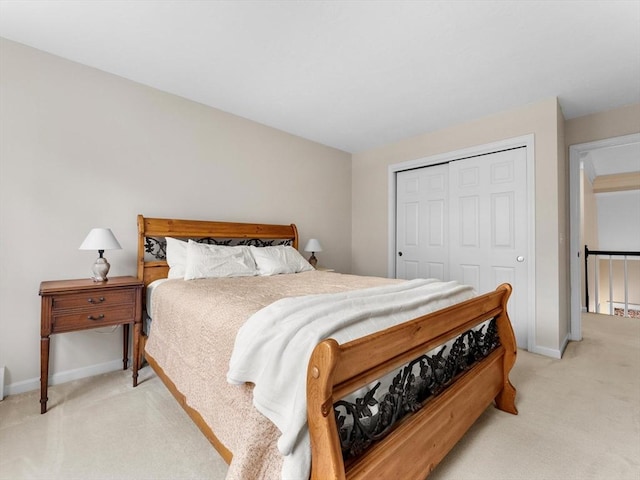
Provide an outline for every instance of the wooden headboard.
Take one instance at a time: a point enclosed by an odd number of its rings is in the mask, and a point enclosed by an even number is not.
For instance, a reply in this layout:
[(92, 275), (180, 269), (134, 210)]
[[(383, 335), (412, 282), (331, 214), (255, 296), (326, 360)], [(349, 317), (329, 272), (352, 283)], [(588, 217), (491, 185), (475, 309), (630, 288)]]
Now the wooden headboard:
[(145, 253), (147, 249), (147, 238), (162, 239), (166, 236), (187, 239), (232, 239), (287, 240), (291, 246), (298, 249), (298, 233), (295, 224), (285, 225), (223, 222), (158, 218), (147, 218), (139, 214), (137, 218), (138, 232), (138, 252), (137, 277), (144, 282), (145, 287), (154, 280), (167, 277), (169, 268), (166, 260), (145, 260)]

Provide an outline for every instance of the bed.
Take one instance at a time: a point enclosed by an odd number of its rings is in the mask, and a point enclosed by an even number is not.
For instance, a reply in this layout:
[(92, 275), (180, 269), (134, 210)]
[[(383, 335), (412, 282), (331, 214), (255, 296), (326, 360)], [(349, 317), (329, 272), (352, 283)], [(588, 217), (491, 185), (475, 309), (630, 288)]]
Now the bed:
[[(516, 415), (515, 390), (508, 378), (516, 358), (516, 345), (506, 306), (512, 289), (507, 283), (484, 295), (471, 296), (463, 286), (442, 285), (423, 280), (411, 282), (306, 270), (297, 273), (186, 280), (172, 277), (166, 258), (167, 238), (201, 243), (228, 246), (238, 244), (253, 248), (298, 248), (298, 234), (295, 226), (148, 218), (138, 215), (138, 276), (148, 288), (145, 308), (151, 312), (151, 330), (143, 335), (141, 348), (149, 364), (230, 467), (227, 480), (259, 478), (367, 479), (374, 478), (424, 479), (492, 402), (500, 409)], [(355, 304), (371, 305), (368, 322), (351, 322), (361, 334), (325, 333), (327, 315), (343, 315)], [(282, 324), (257, 334), (253, 327), (271, 323), (271, 314), (289, 310), (292, 335), (282, 340)], [(284, 352), (273, 356), (273, 346), (255, 343), (257, 336), (303, 350), (304, 362)], [(272, 404), (257, 401), (279, 385), (276, 392), (290, 392), (274, 405), (286, 413), (267, 418)], [(292, 319), (322, 327), (298, 342), (298, 329)], [(274, 357), (272, 368), (281, 383), (260, 384), (262, 377), (270, 373), (263, 355)], [(303, 430), (289, 430), (287, 411), (295, 418), (302, 407)], [(310, 471), (287, 466), (292, 450), (310, 467)], [(434, 296), (429, 307), (416, 303), (415, 309), (402, 307), (421, 295)], [(244, 365), (235, 369), (239, 346), (245, 346)], [(385, 325), (392, 316), (394, 321), (388, 326), (358, 330), (363, 323)], [(260, 372), (234, 376), (248, 365)], [(362, 310), (353, 310), (353, 319), (362, 317)], [(291, 379), (302, 376), (302, 387)], [(400, 303), (388, 307), (388, 298)], [(246, 333), (254, 335), (243, 344)], [(331, 313), (325, 310), (331, 298)]]

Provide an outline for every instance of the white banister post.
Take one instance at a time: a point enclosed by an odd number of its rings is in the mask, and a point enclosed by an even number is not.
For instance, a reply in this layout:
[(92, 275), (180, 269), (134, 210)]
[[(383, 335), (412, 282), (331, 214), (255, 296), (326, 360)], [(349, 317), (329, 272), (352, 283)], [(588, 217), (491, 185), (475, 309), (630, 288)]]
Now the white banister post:
[(595, 286), (594, 290), (595, 296), (595, 303), (594, 307), (595, 313), (600, 313), (599, 302), (599, 261), (600, 259), (598, 255), (595, 255), (595, 283), (594, 281)]
[(625, 301), (624, 306), (624, 315), (626, 318), (629, 314), (628, 313), (628, 281), (627, 260), (627, 255), (625, 255), (624, 258), (624, 297)]
[(612, 255), (609, 255), (609, 315), (613, 315), (614, 311), (613, 306), (613, 284), (612, 279), (613, 275), (612, 268)]

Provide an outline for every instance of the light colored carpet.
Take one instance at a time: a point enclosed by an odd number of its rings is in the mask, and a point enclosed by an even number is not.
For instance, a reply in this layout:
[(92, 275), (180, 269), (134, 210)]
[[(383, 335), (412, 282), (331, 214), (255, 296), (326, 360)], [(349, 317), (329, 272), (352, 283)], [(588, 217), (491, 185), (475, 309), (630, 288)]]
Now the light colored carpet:
[(487, 409), (477, 422), (437, 468), (428, 480), (474, 479), (509, 480), (640, 480), (640, 323), (638, 319), (589, 314), (583, 316), (583, 341), (569, 344), (561, 361), (520, 351), (510, 378), (517, 390), (516, 404), (519, 413), (516, 417), (492, 408)]
[(120, 371), (49, 387), (48, 413), (41, 415), (39, 409), (39, 390), (5, 398), (0, 404), (0, 480), (34, 479), (41, 480), (107, 480), (120, 479), (151, 480), (224, 479), (227, 468), (226, 464), (148, 366), (140, 371), (139, 384), (134, 390), (131, 381), (131, 371)]
[[(583, 318), (584, 341), (570, 343), (562, 361), (520, 351), (511, 379), (518, 391), (516, 403), (520, 413), (516, 417), (490, 407), (428, 479), (433, 480), (579, 480), (640, 479), (640, 322), (635, 319), (586, 314)], [(131, 386), (130, 372), (116, 372), (52, 387), (49, 391), (49, 413), (39, 414), (39, 391), (8, 397), (0, 403), (0, 479), (150, 479), (225, 479), (226, 465), (148, 367), (141, 371), (142, 382), (135, 390)]]

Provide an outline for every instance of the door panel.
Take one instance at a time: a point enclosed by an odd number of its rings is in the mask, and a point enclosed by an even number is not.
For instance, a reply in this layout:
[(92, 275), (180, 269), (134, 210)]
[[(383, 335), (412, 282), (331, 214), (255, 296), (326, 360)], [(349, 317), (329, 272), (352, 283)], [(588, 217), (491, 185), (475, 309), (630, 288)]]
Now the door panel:
[[(480, 268), (481, 270), (481, 265), (475, 264), (476, 265), (468, 264), (460, 264), (452, 266), (453, 278), (461, 283), (473, 286), (477, 293), (481, 288), (480, 282), (481, 276)], [(460, 273), (456, 276), (456, 271)]]
[(428, 212), (428, 246), (432, 248), (443, 248), (445, 245), (445, 220), (446, 222), (445, 214), (446, 208), (445, 201), (441, 199), (429, 201), (427, 206)]
[(508, 283), (514, 285), (516, 281), (515, 269), (511, 268), (499, 267), (493, 267), (493, 282), (496, 286), (504, 283)]
[(514, 209), (515, 209), (513, 192), (505, 192), (507, 193), (491, 194), (491, 200), (492, 222), (492, 237), (491, 245), (495, 248), (515, 248), (515, 220)]
[(456, 231), (459, 234), (451, 239), (459, 242), (459, 247), (472, 247), (479, 248), (479, 196), (458, 197), (456, 203), (453, 203), (452, 208), (456, 209), (458, 220), (457, 224), (458, 228)]
[(405, 209), (406, 226), (405, 231), (405, 238), (406, 246), (418, 247), (419, 243), (419, 239), (418, 232), (420, 220), (419, 218), (420, 208), (418, 201), (415, 201), (410, 203), (406, 203), (404, 207)]
[(435, 278), (444, 279), (446, 278), (444, 274), (445, 270), (445, 264), (443, 263), (427, 262), (427, 273), (426, 278)]
[(419, 263), (416, 261), (406, 261), (406, 259), (404, 263), (405, 271), (405, 279), (410, 280), (420, 278), (419, 271)]

